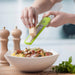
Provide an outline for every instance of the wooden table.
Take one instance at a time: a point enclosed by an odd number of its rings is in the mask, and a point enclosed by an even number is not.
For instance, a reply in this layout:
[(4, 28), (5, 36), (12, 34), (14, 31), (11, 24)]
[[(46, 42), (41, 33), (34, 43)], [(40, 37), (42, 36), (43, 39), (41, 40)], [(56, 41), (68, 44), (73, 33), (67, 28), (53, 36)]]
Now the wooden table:
[[(14, 66), (0, 66), (0, 75), (71, 75), (73, 74), (61, 74), (53, 73), (49, 70), (51, 69), (49, 68), (44, 71), (35, 73), (31, 73), (21, 72), (17, 70)], [(73, 75), (74, 75), (75, 75), (74, 73)]]

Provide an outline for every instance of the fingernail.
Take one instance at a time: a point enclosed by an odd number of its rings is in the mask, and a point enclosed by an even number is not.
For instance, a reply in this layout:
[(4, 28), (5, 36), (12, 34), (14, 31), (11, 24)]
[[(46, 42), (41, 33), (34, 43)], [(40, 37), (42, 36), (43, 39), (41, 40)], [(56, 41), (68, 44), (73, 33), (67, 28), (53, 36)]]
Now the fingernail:
[(49, 26), (50, 25), (46, 26), (49, 27)]
[(36, 27), (36, 25), (33, 26)]
[(31, 27), (34, 27), (33, 23), (32, 25), (31, 23)]
[(27, 24), (26, 27), (28, 28)]
[(29, 28), (30, 28), (29, 24), (28, 27)]
[(31, 28), (31, 25), (29, 25), (29, 28)]

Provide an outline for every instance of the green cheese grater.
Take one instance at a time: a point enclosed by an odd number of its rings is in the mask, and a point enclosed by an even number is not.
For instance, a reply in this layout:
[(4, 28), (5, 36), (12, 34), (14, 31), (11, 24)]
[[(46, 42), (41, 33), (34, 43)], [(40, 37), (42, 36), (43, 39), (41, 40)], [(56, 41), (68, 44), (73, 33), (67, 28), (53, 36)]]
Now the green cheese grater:
[(36, 39), (45, 28), (49, 23), (51, 20), (51, 18), (49, 17), (44, 17), (41, 21), (36, 27), (36, 32), (37, 32), (35, 37), (30, 36), (30, 35), (25, 39), (24, 43), (28, 45), (31, 45)]

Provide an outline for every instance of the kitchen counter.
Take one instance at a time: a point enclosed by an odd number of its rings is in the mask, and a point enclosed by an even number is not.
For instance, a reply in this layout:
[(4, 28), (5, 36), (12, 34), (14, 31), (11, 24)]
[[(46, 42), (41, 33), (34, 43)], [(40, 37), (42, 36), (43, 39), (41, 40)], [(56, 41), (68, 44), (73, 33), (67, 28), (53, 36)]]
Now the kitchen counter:
[[(71, 75), (73, 74), (62, 74), (58, 73), (60, 74), (54, 73), (52, 73), (50, 68), (49, 68), (44, 71), (35, 73), (31, 73), (21, 72), (17, 70), (14, 66), (0, 66), (0, 75)], [(75, 75), (74, 73), (73, 75), (74, 75)]]

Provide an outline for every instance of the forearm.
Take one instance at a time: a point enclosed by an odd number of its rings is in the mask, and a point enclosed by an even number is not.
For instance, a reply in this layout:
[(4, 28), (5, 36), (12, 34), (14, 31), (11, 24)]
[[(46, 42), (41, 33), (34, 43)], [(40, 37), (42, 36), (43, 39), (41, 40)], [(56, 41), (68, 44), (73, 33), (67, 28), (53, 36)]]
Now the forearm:
[(75, 14), (69, 14), (69, 16), (68, 14), (69, 18), (68, 22), (72, 24), (75, 24)]
[(35, 0), (35, 1), (32, 6), (32, 7), (36, 8), (38, 14), (42, 13), (49, 10), (51, 7), (52, 9), (52, 7), (56, 2), (56, 0), (55, 1), (51, 0), (42, 0), (38, 1), (40, 0)]

